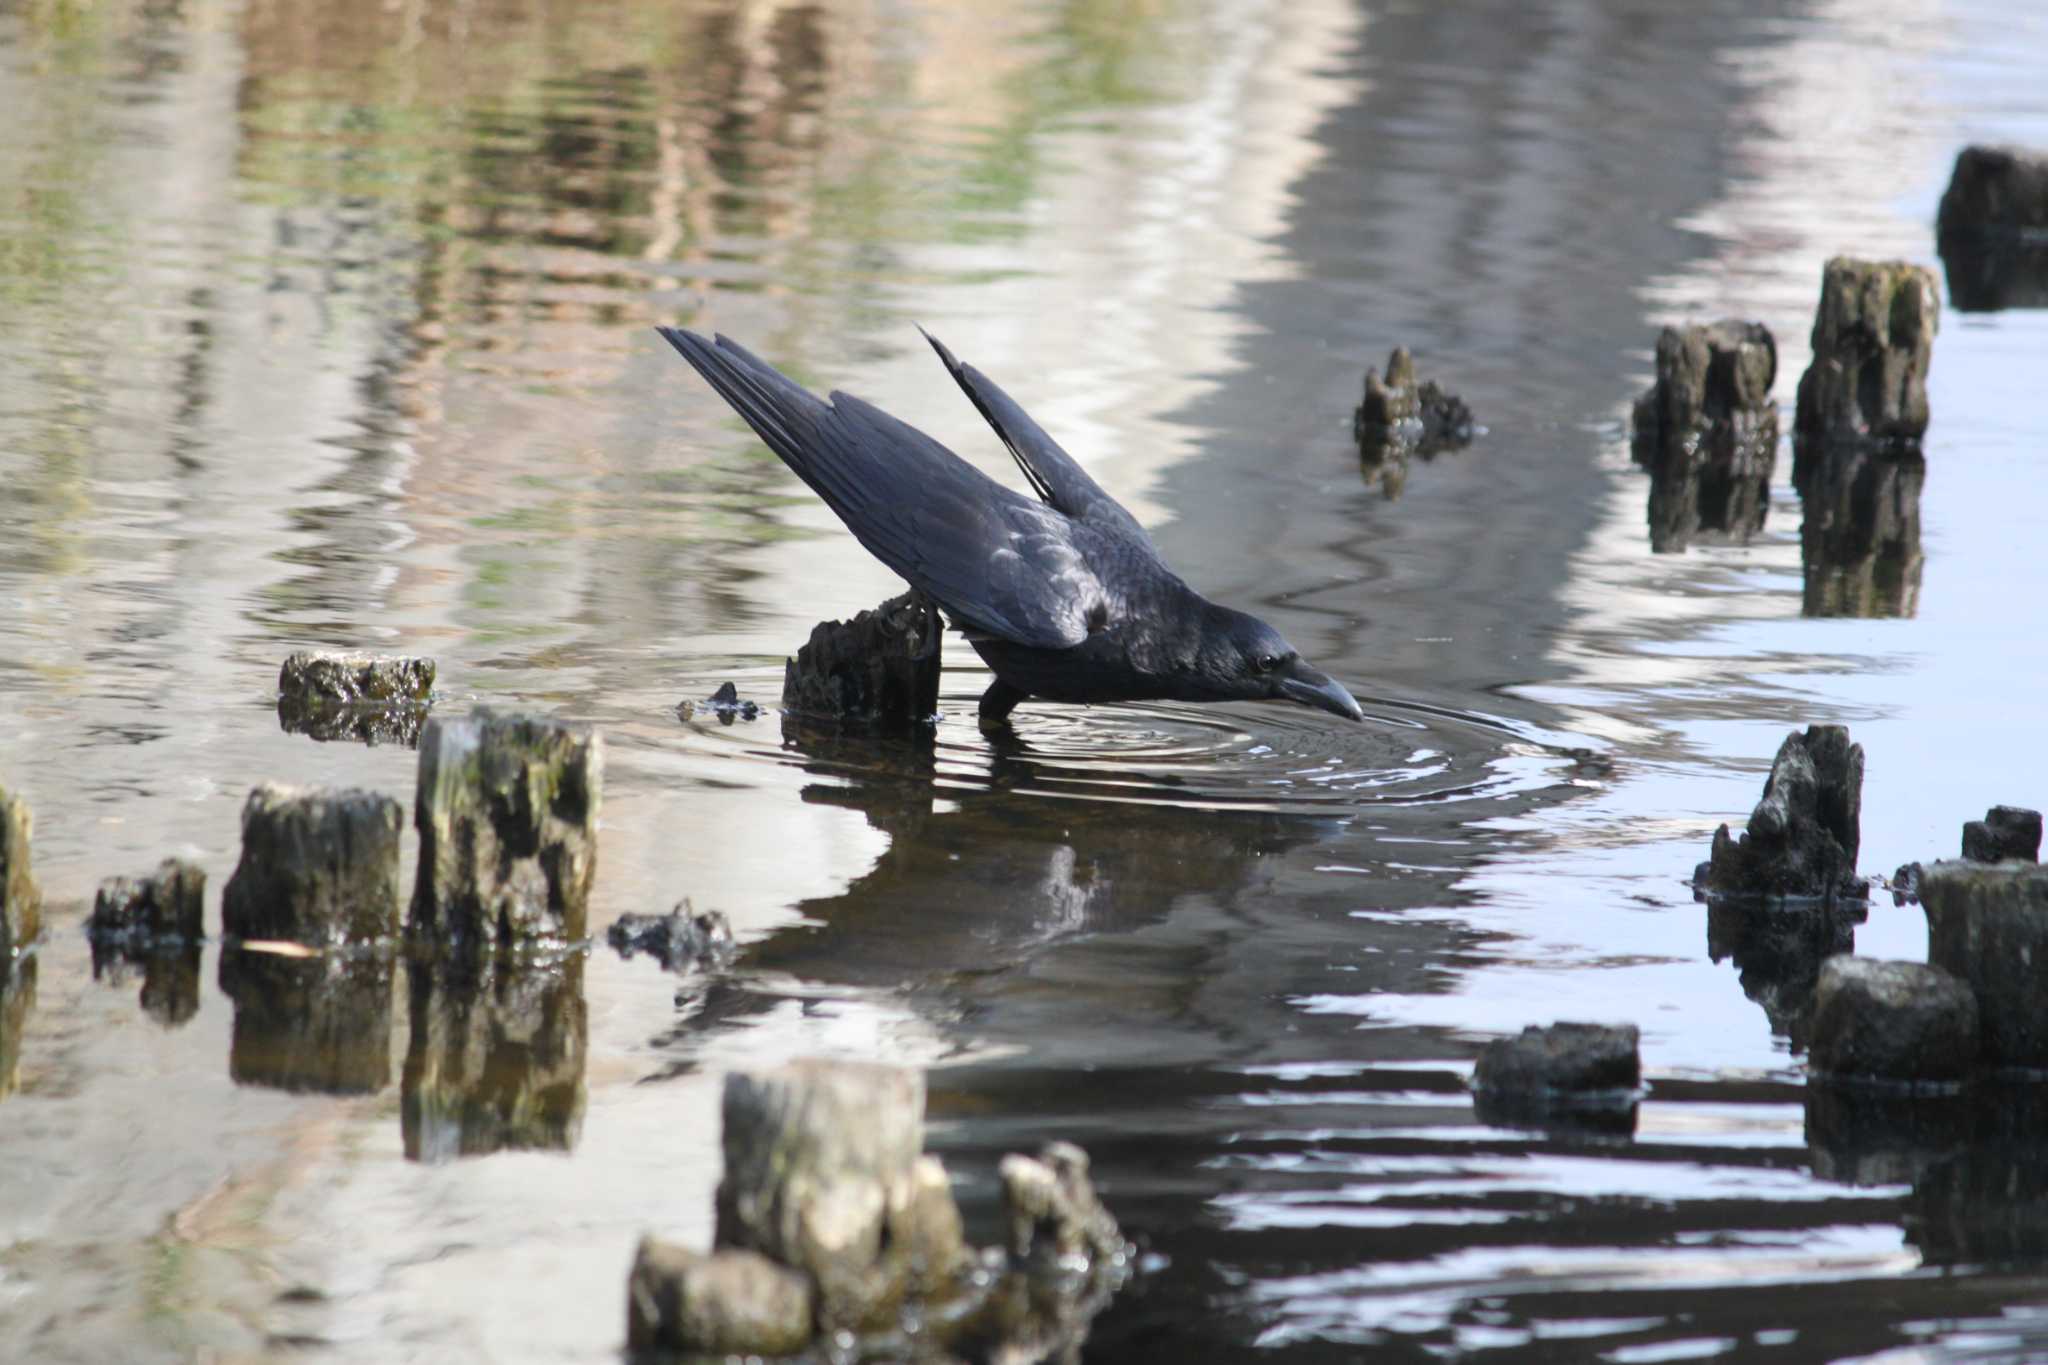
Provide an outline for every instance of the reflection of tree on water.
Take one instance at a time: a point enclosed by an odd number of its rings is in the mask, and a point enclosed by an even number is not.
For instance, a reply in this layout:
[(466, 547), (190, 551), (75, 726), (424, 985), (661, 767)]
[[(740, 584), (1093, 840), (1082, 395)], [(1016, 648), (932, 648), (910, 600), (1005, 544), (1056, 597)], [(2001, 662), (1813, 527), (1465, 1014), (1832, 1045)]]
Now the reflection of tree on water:
[(19, 1086), (20, 1047), (23, 1029), (36, 997), (37, 959), (33, 954), (12, 962), (0, 961), (0, 1100), (12, 1095)]
[(1799, 461), (1795, 473), (1805, 512), (1801, 541), (1804, 576), (1803, 613), (1815, 617), (1911, 617), (1916, 613), (1923, 563), (1919, 501), (1927, 467), (1920, 452), (1859, 445), (1839, 445)]
[(107, 942), (95, 937), (91, 943), (92, 971), (94, 979), (115, 987), (123, 986), (138, 967), (144, 975), (139, 998), (142, 1009), (164, 1027), (178, 1027), (192, 1018), (199, 1008), (200, 947), (196, 942), (165, 945), (141, 945)]
[(2036, 1271), (2048, 1260), (2048, 1086), (2034, 1078), (1979, 1086), (1967, 1107), (1972, 1119), (1968, 1144), (1932, 1165), (1915, 1180), (1904, 1218), (1907, 1235), (1930, 1265), (2021, 1263)]
[(341, 1095), (374, 1094), (389, 1082), (393, 967), (389, 956), (331, 951), (302, 957), (232, 946), (224, 947), (219, 970), (219, 986), (235, 1003), (229, 1074), (239, 1084)]
[(1854, 951), (1854, 926), (1867, 918), (1867, 907), (1857, 902), (1788, 907), (1757, 901), (1715, 899), (1707, 907), (1707, 949), (1712, 962), (1732, 959), (1744, 993), (1764, 1010), (1773, 1033), (1788, 1038), (1795, 1049), (1804, 1049), (1814, 989), (1822, 963), (1830, 956)]
[(1810, 1080), (1807, 1087), (1805, 1134), (1816, 1175), (1858, 1186), (1911, 1185), (1898, 1212), (1909, 1244), (1918, 1249), (1926, 1267), (2011, 1263), (2035, 1270), (2048, 1258), (2048, 1089), (2038, 1078), (1982, 1078), (1957, 1092), (1912, 1093), (1899, 1088)]
[(588, 1028), (581, 955), (573, 955), (555, 963), (498, 959), (415, 961), (409, 966), (411, 1035), (404, 1068), (401, 1114), (405, 1155), (429, 1163), (505, 1150), (573, 1150), (584, 1115)]

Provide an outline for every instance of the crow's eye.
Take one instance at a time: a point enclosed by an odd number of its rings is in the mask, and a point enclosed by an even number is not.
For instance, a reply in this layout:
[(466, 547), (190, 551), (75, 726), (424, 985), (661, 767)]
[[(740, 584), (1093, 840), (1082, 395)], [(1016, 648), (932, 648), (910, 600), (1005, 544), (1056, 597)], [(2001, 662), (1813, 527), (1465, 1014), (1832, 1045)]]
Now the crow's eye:
[(1271, 672), (1278, 668), (1282, 661), (1279, 656), (1272, 654), (1261, 654), (1255, 658), (1255, 667), (1261, 672)]

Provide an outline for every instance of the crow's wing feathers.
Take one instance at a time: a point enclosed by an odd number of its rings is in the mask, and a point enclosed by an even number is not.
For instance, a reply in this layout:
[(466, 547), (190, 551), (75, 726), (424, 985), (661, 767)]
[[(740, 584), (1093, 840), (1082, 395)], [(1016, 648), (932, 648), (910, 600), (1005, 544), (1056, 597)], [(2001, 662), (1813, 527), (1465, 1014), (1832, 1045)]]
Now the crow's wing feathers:
[(1099, 616), (1104, 593), (1081, 542), (1093, 538), (1056, 510), (1005, 489), (925, 434), (858, 398), (837, 391), (823, 401), (724, 337), (711, 342), (683, 329), (661, 328), (661, 333), (750, 425), (779, 457), (825, 500), (867, 549), (972, 631), (1037, 648), (1069, 648), (1087, 637), (1091, 612)]
[(1150, 551), (1150, 539), (1129, 512), (1108, 495), (1056, 441), (998, 386), (975, 367), (960, 363), (944, 344), (927, 332), (925, 337), (959, 385), (1000, 438), (1041, 500), (1068, 516), (1126, 536)]

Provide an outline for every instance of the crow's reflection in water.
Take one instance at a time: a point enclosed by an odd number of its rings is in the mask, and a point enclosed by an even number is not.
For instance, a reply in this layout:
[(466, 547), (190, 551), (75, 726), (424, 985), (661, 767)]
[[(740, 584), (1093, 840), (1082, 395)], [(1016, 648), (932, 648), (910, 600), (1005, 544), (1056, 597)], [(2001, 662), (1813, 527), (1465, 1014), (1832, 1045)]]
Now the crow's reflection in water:
[[(1306, 841), (1331, 822), (1257, 812), (1216, 812), (1136, 800), (1064, 799), (1048, 795), (1068, 772), (1038, 758), (1028, 741), (1008, 732), (991, 734), (985, 785), (970, 785), (943, 771), (932, 735), (888, 740), (821, 730), (785, 720), (784, 744), (803, 753), (807, 770), (829, 779), (804, 787), (803, 800), (859, 811), (890, 843), (874, 866), (837, 895), (807, 900), (798, 907), (810, 923), (754, 945), (745, 965), (851, 984), (907, 984), (1013, 968), (1035, 948), (1078, 933), (1131, 931), (1163, 916), (1180, 897), (1193, 893), (1229, 895), (1255, 876), (1259, 858)], [(1094, 768), (1089, 784), (1161, 785), (1159, 776)]]

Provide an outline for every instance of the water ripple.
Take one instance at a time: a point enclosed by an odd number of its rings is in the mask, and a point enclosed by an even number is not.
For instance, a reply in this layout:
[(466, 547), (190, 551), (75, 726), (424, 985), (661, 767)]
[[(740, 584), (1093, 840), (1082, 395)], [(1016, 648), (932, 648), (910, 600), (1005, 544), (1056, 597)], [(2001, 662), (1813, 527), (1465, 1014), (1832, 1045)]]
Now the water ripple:
[[(765, 708), (757, 721), (725, 726), (704, 712), (690, 720), (692, 750), (711, 750), (721, 763), (778, 763), (853, 779), (924, 776), (940, 788), (993, 789), (1024, 795), (1199, 810), (1231, 809), (1330, 816), (1365, 808), (1396, 808), (1524, 793), (1561, 784), (1584, 755), (1533, 741), (1509, 724), (1486, 716), (1396, 698), (1366, 697), (1364, 722), (1351, 725), (1301, 708), (1279, 705), (1199, 705), (1165, 702), (1088, 706), (1026, 704), (1005, 731), (985, 735), (976, 724), (974, 690), (947, 688), (937, 725), (920, 735), (894, 738), (816, 725)], [(705, 678), (684, 684), (702, 696), (724, 679)], [(766, 677), (752, 682), (754, 695), (773, 695), (774, 685)]]

